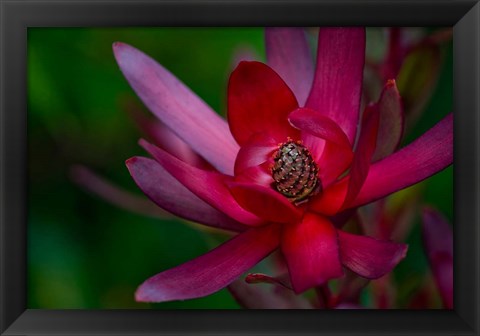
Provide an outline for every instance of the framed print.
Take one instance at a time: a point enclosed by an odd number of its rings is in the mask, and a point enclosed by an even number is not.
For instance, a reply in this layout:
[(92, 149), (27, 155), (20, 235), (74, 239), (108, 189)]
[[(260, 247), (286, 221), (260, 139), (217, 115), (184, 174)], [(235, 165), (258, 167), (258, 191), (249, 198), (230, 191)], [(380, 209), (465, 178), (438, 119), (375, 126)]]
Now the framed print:
[(478, 146), (479, 6), (476, 1), (360, 2), (237, 2), (99, 1), (1, 1), (1, 158), (1, 333), (7, 335), (48, 334), (440, 334), (478, 335)]

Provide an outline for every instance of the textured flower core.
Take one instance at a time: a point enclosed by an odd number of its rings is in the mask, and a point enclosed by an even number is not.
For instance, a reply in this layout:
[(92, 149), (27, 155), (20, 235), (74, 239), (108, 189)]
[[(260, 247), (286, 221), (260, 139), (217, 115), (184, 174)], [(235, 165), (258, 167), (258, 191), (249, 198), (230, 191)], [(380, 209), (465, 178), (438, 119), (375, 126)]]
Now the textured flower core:
[(273, 158), (274, 162), (272, 169), (272, 176), (275, 182), (274, 183), (276, 190), (293, 202), (297, 204), (308, 200), (308, 197), (314, 195), (319, 191), (320, 185), (318, 177), (318, 166), (313, 159), (311, 154), (307, 148), (303, 145), (301, 141), (296, 141), (290, 140), (280, 145)]

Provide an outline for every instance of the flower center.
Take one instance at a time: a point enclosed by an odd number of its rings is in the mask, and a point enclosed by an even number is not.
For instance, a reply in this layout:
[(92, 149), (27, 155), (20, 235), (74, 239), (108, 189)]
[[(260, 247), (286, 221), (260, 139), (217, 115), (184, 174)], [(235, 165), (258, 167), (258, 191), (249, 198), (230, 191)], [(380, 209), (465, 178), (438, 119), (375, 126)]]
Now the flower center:
[(320, 187), (319, 179), (317, 175), (319, 170), (318, 166), (313, 159), (311, 154), (307, 148), (299, 141), (295, 142), (289, 138), (285, 143), (281, 144), (273, 156), (274, 162), (272, 169), (272, 176), (275, 182), (274, 183), (276, 190), (293, 202), (297, 205), (308, 200), (308, 196), (312, 196), (318, 192)]

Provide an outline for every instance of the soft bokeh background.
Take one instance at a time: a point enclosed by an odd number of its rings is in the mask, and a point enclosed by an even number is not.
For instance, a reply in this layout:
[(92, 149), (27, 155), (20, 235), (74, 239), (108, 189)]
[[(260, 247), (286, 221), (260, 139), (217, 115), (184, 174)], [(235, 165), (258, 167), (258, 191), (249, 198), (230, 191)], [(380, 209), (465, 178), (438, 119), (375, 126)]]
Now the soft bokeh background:
[[(136, 287), (148, 277), (206, 252), (219, 241), (220, 237), (203, 232), (180, 220), (163, 220), (142, 216), (114, 206), (86, 192), (73, 183), (70, 174), (72, 165), (83, 164), (128, 190), (140, 194), (129, 175), (123, 162), (130, 157), (145, 154), (136, 141), (142, 136), (123, 107), (126, 100), (138, 101), (115, 63), (111, 46), (116, 40), (129, 43), (150, 55), (171, 71), (219, 113), (225, 114), (226, 83), (236, 54), (253, 51), (259, 60), (264, 60), (264, 33), (262, 28), (132, 28), (125, 29), (44, 28), (28, 28), (28, 129), (29, 153), (28, 300), (28, 308), (217, 308), (236, 309), (238, 305), (226, 290), (202, 299), (158, 304), (135, 303), (133, 296)], [(415, 223), (407, 241), (410, 245), (408, 256), (393, 272), (399, 295), (395, 307), (406, 307), (409, 301), (428, 280), (429, 268), (421, 245), (420, 218), (416, 216)], [(406, 144), (421, 134), (452, 110), (452, 42), (442, 48), (444, 60), (438, 85), (421, 118), (405, 140)], [(436, 207), (453, 221), (453, 167), (422, 183), (422, 201)], [(368, 29), (368, 52), (374, 59), (386, 49), (382, 30)], [(369, 306), (369, 287), (361, 298), (364, 304)]]

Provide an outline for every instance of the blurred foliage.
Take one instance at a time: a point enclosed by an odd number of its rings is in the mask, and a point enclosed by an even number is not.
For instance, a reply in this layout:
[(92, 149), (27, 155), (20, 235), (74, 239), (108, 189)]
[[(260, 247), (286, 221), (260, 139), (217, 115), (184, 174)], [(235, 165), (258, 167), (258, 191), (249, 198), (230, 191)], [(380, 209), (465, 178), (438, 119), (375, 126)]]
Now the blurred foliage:
[[(263, 28), (120, 28), (108, 29), (64, 28), (28, 28), (28, 130), (29, 154), (28, 308), (213, 308), (236, 309), (238, 305), (226, 290), (202, 299), (158, 304), (136, 303), (133, 297), (136, 287), (149, 276), (205, 253), (218, 242), (218, 238), (200, 231), (180, 220), (160, 220), (137, 215), (115, 207), (83, 191), (70, 181), (69, 170), (73, 164), (82, 163), (129, 190), (140, 194), (125, 168), (124, 161), (130, 157), (145, 154), (137, 145), (140, 134), (121, 106), (126, 98), (137, 99), (116, 65), (111, 48), (113, 42), (120, 41), (133, 45), (151, 56), (171, 71), (219, 113), (225, 114), (226, 85), (235, 53), (250, 49), (264, 61)], [(406, 143), (417, 137), (452, 110), (452, 47), (445, 48), (445, 60), (439, 83), (429, 104)], [(407, 259), (394, 271), (398, 289), (405, 303), (420, 285), (428, 269), (420, 241), (418, 216), (409, 240), (410, 250)], [(453, 221), (453, 169), (450, 168), (423, 183), (424, 201), (437, 207)], [(378, 30), (368, 30), (378, 43), (369, 43), (369, 52), (377, 58), (385, 48)]]

